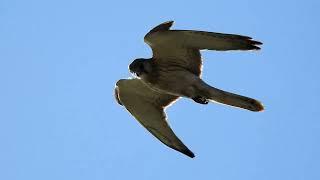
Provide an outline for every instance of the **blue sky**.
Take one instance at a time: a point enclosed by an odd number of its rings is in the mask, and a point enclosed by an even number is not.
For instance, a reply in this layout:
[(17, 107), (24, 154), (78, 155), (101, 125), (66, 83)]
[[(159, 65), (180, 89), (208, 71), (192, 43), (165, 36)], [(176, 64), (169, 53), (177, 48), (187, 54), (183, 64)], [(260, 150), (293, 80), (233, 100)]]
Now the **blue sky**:
[[(276, 0), (262, 1), (247, 0), (233, 1), (172, 1), (164, 0), (156, 2), (146, 1), (104, 1), (100, 0), (84, 1), (48, 1), (32, 0), (28, 1), (0, 0), (0, 7), (0, 143), (0, 180), (64, 180), (75, 179), (79, 180), (168, 179), (269, 180), (293, 180), (320, 179), (320, 148), (319, 143), (320, 133), (319, 110), (320, 74), (319, 39), (319, 1)], [(143, 41), (144, 34), (154, 26), (168, 20), (175, 20), (174, 29), (194, 29), (248, 35), (263, 42), (262, 50), (258, 52), (203, 52), (204, 64), (203, 79), (215, 87), (260, 99), (267, 109), (261, 113), (256, 113), (214, 104), (203, 106), (183, 98), (167, 110), (170, 123), (176, 133), (196, 155), (196, 159), (191, 159), (164, 146), (139, 125), (135, 119), (114, 101), (113, 92), (115, 82), (119, 79), (129, 77), (128, 65), (134, 58), (151, 56), (151, 51)]]

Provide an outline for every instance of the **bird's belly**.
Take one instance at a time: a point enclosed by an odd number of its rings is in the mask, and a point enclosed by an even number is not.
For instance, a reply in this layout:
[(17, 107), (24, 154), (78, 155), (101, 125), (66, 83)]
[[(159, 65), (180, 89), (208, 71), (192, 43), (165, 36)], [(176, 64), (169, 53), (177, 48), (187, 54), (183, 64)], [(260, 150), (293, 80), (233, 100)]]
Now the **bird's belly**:
[(188, 72), (183, 71), (179, 72), (180, 71), (177, 72), (162, 74), (158, 77), (156, 81), (152, 82), (147, 82), (147, 85), (151, 88), (161, 93), (169, 94), (177, 96), (188, 97), (190, 96), (190, 92), (199, 78), (193, 74)]

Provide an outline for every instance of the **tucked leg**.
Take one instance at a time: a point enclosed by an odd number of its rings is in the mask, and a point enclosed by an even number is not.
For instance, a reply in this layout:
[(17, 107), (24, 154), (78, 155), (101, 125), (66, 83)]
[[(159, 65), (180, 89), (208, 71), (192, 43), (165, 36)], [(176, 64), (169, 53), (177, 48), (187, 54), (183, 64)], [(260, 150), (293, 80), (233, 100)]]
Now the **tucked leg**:
[(196, 102), (202, 104), (208, 104), (209, 102), (209, 100), (205, 98), (200, 96), (195, 96), (197, 97), (191, 98)]

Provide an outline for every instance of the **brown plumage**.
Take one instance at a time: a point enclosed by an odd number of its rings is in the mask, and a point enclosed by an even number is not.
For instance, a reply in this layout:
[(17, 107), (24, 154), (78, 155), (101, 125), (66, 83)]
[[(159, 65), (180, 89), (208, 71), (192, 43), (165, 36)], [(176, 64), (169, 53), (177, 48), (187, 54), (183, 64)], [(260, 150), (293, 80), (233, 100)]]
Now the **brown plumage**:
[(202, 104), (208, 104), (209, 101), (216, 102), (252, 111), (263, 111), (263, 105), (257, 100), (218, 89), (211, 86), (206, 83), (201, 79), (202, 63), (200, 51), (205, 49), (210, 50), (224, 51), (233, 50), (259, 50), (262, 43), (254, 40), (250, 37), (240, 35), (188, 30), (169, 30), (174, 21), (168, 21), (157, 26), (148, 32), (144, 38), (145, 42), (152, 48), (153, 57), (149, 59), (137, 59), (132, 62), (129, 67), (130, 71), (139, 77), (135, 79), (123, 80), (117, 81), (116, 94), (116, 98), (119, 104), (124, 105), (129, 112), (146, 128), (164, 144), (193, 158), (193, 153), (178, 139), (167, 123), (164, 108), (173, 102), (179, 97), (184, 97), (192, 99), (196, 102)]

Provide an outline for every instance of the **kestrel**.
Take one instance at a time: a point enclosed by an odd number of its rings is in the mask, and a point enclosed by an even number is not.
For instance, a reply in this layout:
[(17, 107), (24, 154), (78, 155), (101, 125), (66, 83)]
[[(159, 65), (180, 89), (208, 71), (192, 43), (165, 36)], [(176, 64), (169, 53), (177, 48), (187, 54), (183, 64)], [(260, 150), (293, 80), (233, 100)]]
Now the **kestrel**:
[(263, 110), (263, 106), (258, 100), (224, 91), (213, 87), (204, 82), (201, 78), (202, 64), (200, 50), (215, 50), (219, 51), (238, 50), (259, 50), (262, 43), (254, 40), (250, 37), (240, 35), (188, 30), (169, 30), (174, 21), (168, 21), (157, 26), (145, 35), (144, 40), (152, 49), (153, 57), (149, 59), (140, 58), (133, 61), (129, 66), (129, 71), (137, 76), (133, 79), (121, 79), (116, 84), (115, 93), (116, 99), (120, 105), (122, 105), (150, 132), (157, 138), (166, 145), (188, 156), (193, 158), (194, 154), (189, 150), (175, 134), (169, 126), (164, 109), (175, 101), (180, 97), (189, 98), (200, 104), (208, 104), (208, 102), (216, 102), (256, 112)]

